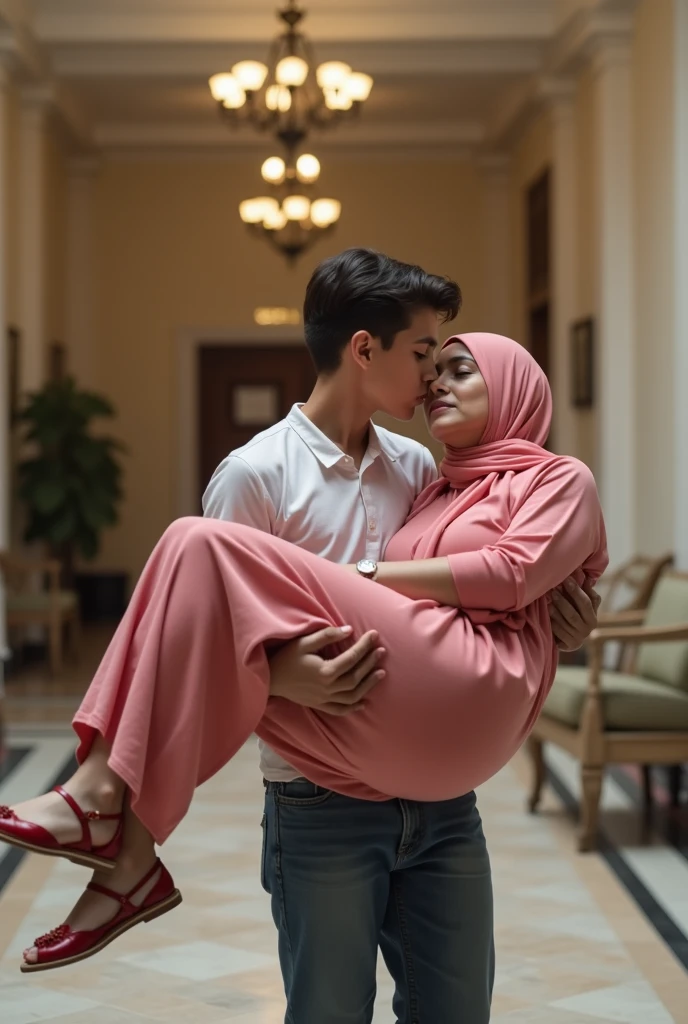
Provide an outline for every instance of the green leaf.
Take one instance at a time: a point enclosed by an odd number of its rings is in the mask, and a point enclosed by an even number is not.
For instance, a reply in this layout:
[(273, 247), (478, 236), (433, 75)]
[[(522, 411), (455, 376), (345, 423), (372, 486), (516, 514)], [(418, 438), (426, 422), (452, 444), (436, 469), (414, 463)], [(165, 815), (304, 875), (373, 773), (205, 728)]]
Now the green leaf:
[(33, 500), (37, 510), (44, 514), (49, 514), (58, 509), (61, 504), (65, 501), (66, 495), (66, 491), (64, 481), (45, 479), (38, 481), (33, 490)]
[(85, 558), (92, 558), (98, 551), (102, 530), (118, 521), (118, 506), (123, 493), (120, 482), (122, 476), (121, 455), (127, 449), (117, 439), (107, 436), (94, 436), (89, 429), (93, 419), (115, 416), (115, 409), (106, 397), (92, 392), (80, 390), (72, 378), (49, 383), (40, 391), (27, 396), (17, 418), (29, 454), (18, 465), (18, 493), (25, 510), (25, 535), (28, 540), (44, 540), (54, 547), (66, 546), (78, 550)]

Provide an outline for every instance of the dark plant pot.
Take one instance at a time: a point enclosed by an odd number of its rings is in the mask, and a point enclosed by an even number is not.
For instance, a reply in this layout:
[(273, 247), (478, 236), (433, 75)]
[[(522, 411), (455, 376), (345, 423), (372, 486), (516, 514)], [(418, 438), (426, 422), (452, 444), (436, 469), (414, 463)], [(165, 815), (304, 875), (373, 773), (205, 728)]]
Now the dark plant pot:
[(75, 589), (78, 594), (82, 622), (118, 622), (126, 611), (128, 575), (123, 572), (83, 572), (75, 574)]

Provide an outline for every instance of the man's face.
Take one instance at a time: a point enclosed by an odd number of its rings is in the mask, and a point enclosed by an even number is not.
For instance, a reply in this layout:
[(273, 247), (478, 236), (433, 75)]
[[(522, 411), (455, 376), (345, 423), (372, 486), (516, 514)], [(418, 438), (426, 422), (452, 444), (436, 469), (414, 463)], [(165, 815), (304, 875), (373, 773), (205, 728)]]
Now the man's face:
[(434, 309), (421, 309), (414, 314), (409, 328), (397, 334), (390, 349), (384, 350), (379, 339), (370, 339), (370, 356), (364, 377), (363, 384), (368, 401), (378, 411), (384, 412), (400, 420), (412, 419), (416, 407), (424, 403), (429, 384), (436, 376), (434, 353), (438, 343), (438, 318)]

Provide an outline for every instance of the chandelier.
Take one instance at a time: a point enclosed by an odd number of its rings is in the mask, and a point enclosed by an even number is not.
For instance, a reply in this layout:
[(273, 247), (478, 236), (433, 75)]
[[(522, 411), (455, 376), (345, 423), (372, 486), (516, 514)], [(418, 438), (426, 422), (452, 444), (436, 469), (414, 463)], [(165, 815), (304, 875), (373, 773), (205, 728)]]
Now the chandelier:
[(274, 41), (270, 49), (267, 65), (255, 60), (243, 60), (233, 66), (230, 71), (213, 75), (208, 82), (221, 116), (234, 126), (246, 123), (276, 136), (283, 144), (291, 159), (312, 129), (324, 129), (358, 113), (371, 91), (373, 80), (369, 75), (353, 71), (349, 65), (341, 61), (330, 61), (317, 65), (310, 43), (298, 27), (307, 13), (297, 6), (297, 0), (288, 0), (287, 5), (276, 13), (287, 28)]
[(315, 187), (320, 171), (320, 163), (314, 155), (306, 153), (300, 155), (293, 164), (287, 164), (281, 157), (271, 156), (262, 165), (261, 172), (271, 194), (244, 200), (239, 207), (240, 217), (251, 230), (263, 237), (292, 262), (326, 232), (332, 229), (338, 220), (341, 212), (341, 203), (335, 199), (316, 196)]
[(295, 0), (287, 0), (287, 5), (277, 12), (285, 28), (271, 46), (267, 65), (253, 60), (244, 60), (234, 65), (230, 71), (213, 75), (208, 82), (222, 118), (234, 126), (247, 124), (272, 135), (282, 144), (286, 159), (273, 155), (263, 162), (261, 173), (270, 193), (244, 200), (239, 207), (240, 217), (250, 230), (264, 238), (291, 262), (338, 222), (342, 205), (337, 199), (317, 196), (316, 183), (320, 174), (320, 163), (313, 154), (301, 151), (310, 132), (327, 128), (358, 113), (371, 91), (373, 80), (369, 75), (355, 71), (343, 61), (330, 61), (317, 65), (309, 41), (298, 28), (306, 15)]

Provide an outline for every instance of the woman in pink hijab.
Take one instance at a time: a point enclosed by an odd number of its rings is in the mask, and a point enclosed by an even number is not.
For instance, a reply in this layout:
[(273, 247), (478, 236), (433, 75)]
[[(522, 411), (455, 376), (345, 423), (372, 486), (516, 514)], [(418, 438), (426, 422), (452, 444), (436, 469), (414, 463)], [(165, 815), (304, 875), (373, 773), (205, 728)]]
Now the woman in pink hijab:
[[(24, 972), (58, 967), (91, 956), (136, 924), (168, 912), (182, 897), (155, 853), (185, 815), (196, 788), (226, 764), (255, 731), (314, 784), (356, 798), (440, 801), (471, 790), (498, 772), (520, 747), (537, 717), (554, 678), (557, 656), (547, 609), (547, 594), (572, 574), (595, 581), (607, 565), (604, 527), (595, 482), (586, 465), (544, 450), (552, 419), (548, 380), (525, 349), (505, 337), (467, 333), (449, 340), (441, 350), (425, 408), (430, 430), (446, 446), (440, 479), (419, 497), (406, 524), (392, 540), (373, 580), (245, 526), (192, 518), (173, 522), (153, 551), (125, 615), (75, 718), (80, 767), (64, 788), (12, 809), (0, 807), (0, 839), (37, 852), (67, 858), (96, 869), (94, 879), (66, 922), (38, 940), (24, 955)], [(387, 652), (386, 673), (359, 714), (336, 718), (269, 696), (269, 652), (283, 642), (327, 626), (347, 623), (357, 635), (374, 626)]]

